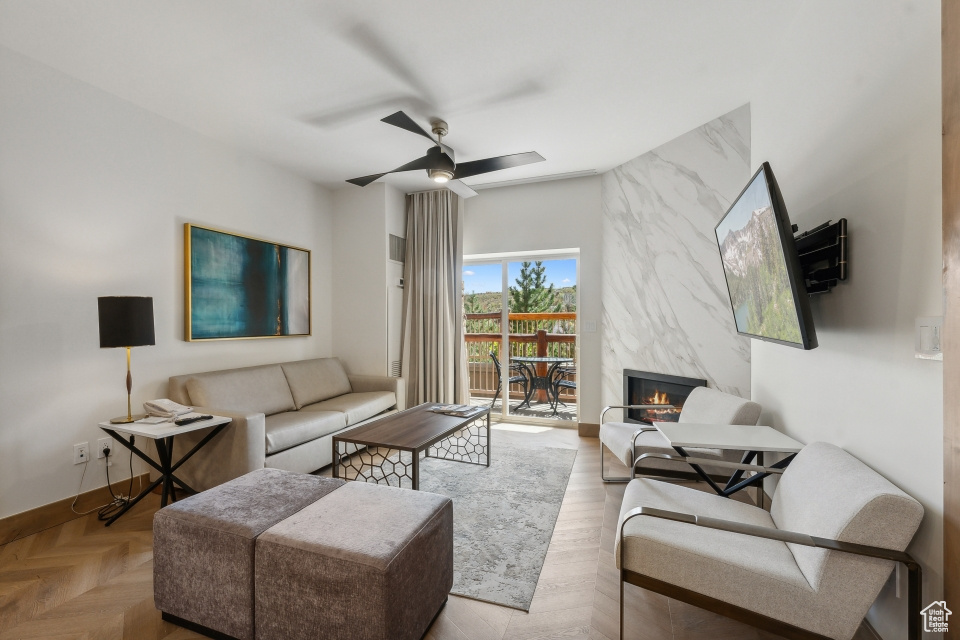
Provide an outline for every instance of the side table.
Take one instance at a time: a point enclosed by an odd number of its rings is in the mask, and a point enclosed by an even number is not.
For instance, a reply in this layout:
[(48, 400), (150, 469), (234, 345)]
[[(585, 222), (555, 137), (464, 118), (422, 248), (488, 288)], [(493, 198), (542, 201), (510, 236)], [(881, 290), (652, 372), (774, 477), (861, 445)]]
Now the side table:
[[(231, 423), (231, 417), (214, 416), (210, 419), (180, 426), (171, 421), (154, 424), (139, 423), (115, 424), (108, 422), (102, 422), (97, 425), (120, 444), (160, 473), (160, 477), (142, 490), (140, 494), (131, 500), (116, 514), (107, 521), (105, 526), (109, 526), (155, 488), (162, 484), (161, 508), (168, 504), (168, 499), (176, 501), (175, 485), (179, 485), (183, 490), (194, 492), (188, 485), (174, 475), (179, 467)], [(211, 431), (176, 463), (172, 463), (174, 436), (212, 427)], [(155, 462), (149, 455), (137, 447), (135, 443), (136, 436), (154, 440), (160, 462)]]
[[(688, 462), (700, 477), (706, 481), (717, 494), (726, 497), (751, 485), (758, 487), (757, 506), (763, 507), (764, 494), (761, 481), (772, 473), (778, 473), (789, 464), (804, 445), (798, 441), (768, 426), (738, 425), (720, 425), (662, 422), (653, 422), (654, 426), (683, 458), (691, 458)], [(734, 471), (724, 487), (720, 487), (694, 460), (698, 460), (686, 452), (685, 447), (737, 450), (745, 451), (739, 470)], [(767, 469), (763, 467), (763, 452), (776, 452), (790, 454)], [(756, 459), (758, 465), (750, 470), (756, 473), (745, 480), (741, 479), (744, 473), (743, 465), (749, 465)], [(725, 462), (704, 460), (702, 462), (724, 467)]]

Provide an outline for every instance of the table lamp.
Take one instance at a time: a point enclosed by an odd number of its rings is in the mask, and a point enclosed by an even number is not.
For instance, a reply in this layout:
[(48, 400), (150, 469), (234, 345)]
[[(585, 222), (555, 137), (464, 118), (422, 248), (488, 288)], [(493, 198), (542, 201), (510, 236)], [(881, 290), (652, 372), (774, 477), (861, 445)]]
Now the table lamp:
[(110, 423), (119, 424), (131, 423), (142, 417), (132, 415), (131, 406), (132, 377), (130, 367), (130, 348), (137, 346), (149, 346), (155, 344), (155, 335), (152, 297), (113, 296), (98, 298), (100, 348), (114, 348), (121, 347), (126, 348), (127, 370), (126, 382), (128, 415), (111, 419)]

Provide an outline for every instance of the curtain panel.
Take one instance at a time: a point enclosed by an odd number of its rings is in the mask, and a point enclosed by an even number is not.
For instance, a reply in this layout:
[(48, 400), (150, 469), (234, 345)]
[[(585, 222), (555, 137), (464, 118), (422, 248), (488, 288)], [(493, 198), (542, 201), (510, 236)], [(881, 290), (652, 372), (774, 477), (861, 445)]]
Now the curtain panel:
[(412, 407), (425, 402), (450, 403), (469, 403), (469, 391), (461, 296), (461, 275), (456, 267), (461, 261), (462, 248), (459, 243), (458, 225), (462, 206), (460, 197), (447, 190), (436, 190), (406, 195), (406, 250), (404, 274), (402, 354), (402, 371), (407, 383), (407, 404)]

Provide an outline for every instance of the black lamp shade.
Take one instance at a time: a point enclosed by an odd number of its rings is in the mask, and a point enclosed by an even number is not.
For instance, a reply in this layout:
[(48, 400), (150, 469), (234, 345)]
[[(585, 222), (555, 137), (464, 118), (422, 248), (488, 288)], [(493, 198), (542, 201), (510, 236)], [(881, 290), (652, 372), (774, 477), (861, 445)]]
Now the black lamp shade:
[(147, 346), (155, 344), (155, 335), (152, 297), (112, 296), (110, 297), (98, 297), (100, 348)]

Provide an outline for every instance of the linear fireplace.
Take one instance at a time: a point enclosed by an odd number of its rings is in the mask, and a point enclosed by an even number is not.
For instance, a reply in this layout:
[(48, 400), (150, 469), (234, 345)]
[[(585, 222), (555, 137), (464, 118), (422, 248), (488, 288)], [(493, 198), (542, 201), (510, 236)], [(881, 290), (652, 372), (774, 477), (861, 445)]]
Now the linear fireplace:
[(706, 380), (624, 369), (623, 374), (623, 400), (625, 405), (652, 404), (673, 404), (675, 409), (637, 410), (625, 411), (625, 422), (649, 424), (653, 421), (670, 422), (677, 422), (684, 402), (695, 387), (708, 385)]

